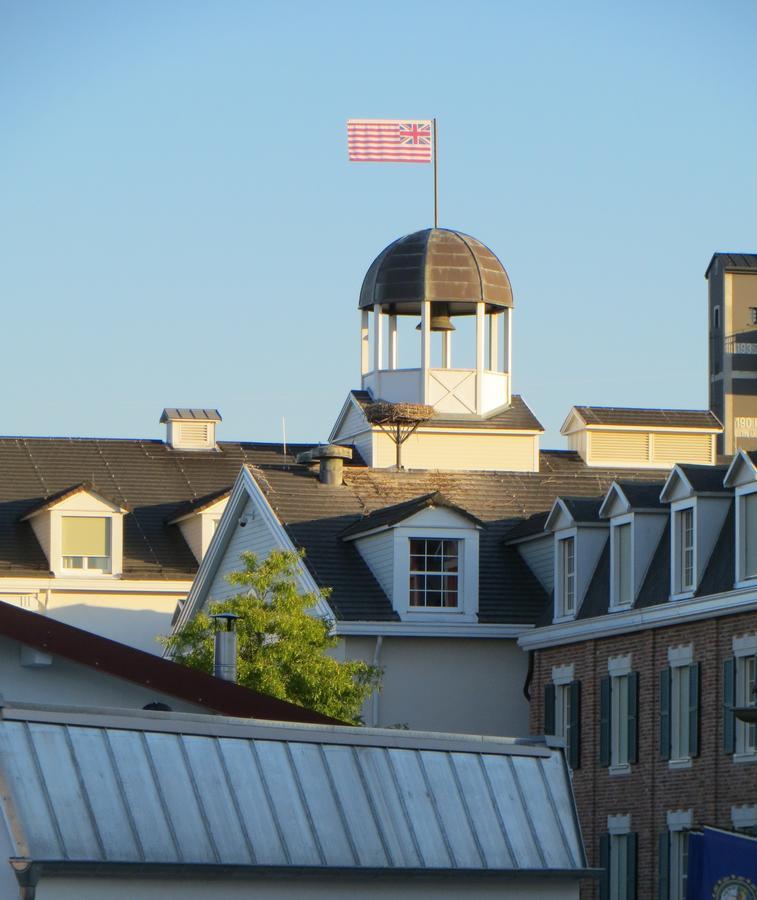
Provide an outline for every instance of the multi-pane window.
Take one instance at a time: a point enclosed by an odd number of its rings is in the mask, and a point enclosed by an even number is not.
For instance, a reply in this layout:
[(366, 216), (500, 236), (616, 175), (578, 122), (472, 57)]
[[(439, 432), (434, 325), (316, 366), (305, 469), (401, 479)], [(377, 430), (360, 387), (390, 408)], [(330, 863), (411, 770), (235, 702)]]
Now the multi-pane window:
[(700, 663), (690, 662), (685, 664), (675, 664), (661, 672), (660, 687), (660, 748), (663, 758), (681, 762), (688, 761), (699, 753), (699, 719)]
[(618, 606), (630, 605), (633, 601), (633, 573), (631, 543), (631, 523), (626, 523), (616, 526), (612, 529), (613, 541), (614, 581), (613, 605)]
[(560, 596), (559, 609), (560, 615), (573, 615), (576, 610), (575, 546), (575, 537), (569, 537), (559, 541), (559, 590)]
[(678, 591), (684, 591), (694, 590), (694, 512), (692, 508), (687, 508), (677, 512), (678, 564)]
[(742, 499), (742, 517), (741, 521), (742, 529), (742, 570), (741, 577), (747, 579), (757, 577), (757, 492), (744, 495)]
[(111, 567), (111, 522), (108, 517), (64, 516), (62, 520), (62, 560), (64, 569), (110, 572)]
[(410, 543), (410, 564), (409, 603), (410, 607), (431, 608), (456, 608), (459, 604), (459, 555), (460, 541), (455, 539), (437, 539), (411, 538)]
[(690, 757), (689, 724), (690, 689), (689, 666), (677, 666), (671, 669), (671, 759), (684, 759)]
[[(738, 707), (757, 706), (757, 656), (751, 655), (736, 658), (736, 690), (735, 705)], [(757, 753), (757, 723), (749, 723), (736, 721), (736, 752), (744, 754)]]
[(600, 840), (600, 867), (604, 870), (600, 884), (600, 897), (604, 900), (636, 900), (636, 875), (637, 837), (635, 833), (604, 834)]
[(602, 680), (600, 688), (600, 763), (605, 766), (624, 769), (630, 764), (637, 762), (638, 673), (630, 672), (623, 674), (612, 674)]

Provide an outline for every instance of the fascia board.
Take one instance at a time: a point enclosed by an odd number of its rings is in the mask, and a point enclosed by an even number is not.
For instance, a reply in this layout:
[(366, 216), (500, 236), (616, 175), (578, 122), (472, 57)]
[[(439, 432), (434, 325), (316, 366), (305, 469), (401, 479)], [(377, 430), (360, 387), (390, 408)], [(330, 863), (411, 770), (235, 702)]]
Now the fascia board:
[(76, 578), (48, 576), (39, 578), (27, 576), (4, 578), (0, 579), (0, 600), (7, 594), (22, 594), (46, 591), (52, 591), (56, 594), (74, 593), (88, 593), (121, 595), (126, 594), (186, 594), (192, 583), (191, 576), (184, 580), (157, 580), (153, 579), (141, 580), (104, 575), (84, 578)]
[(484, 428), (468, 427), (441, 426), (422, 426), (417, 430), (423, 434), (431, 433), (434, 434), (441, 434), (458, 433), (468, 435), (522, 436), (536, 437), (544, 433), (543, 429), (539, 430), (531, 429)]
[(626, 506), (622, 515), (630, 512), (630, 503), (617, 482), (613, 481), (609, 488), (601, 506), (598, 514), (600, 518), (611, 518), (612, 516), (610, 509), (615, 499)]
[(575, 524), (574, 520), (567, 507), (560, 497), (556, 497), (551, 510), (544, 525), (544, 531), (553, 532), (560, 516), (563, 515), (567, 517), (570, 524), (565, 527), (570, 527)]
[(25, 521), (33, 519), (40, 515), (47, 513), (72, 499), (80, 494), (86, 494), (92, 497), (104, 506), (106, 512), (123, 515), (127, 514), (129, 510), (106, 498), (96, 491), (82, 487), (41, 507), (22, 517), (20, 521)]
[(741, 469), (745, 467), (751, 472), (753, 478), (757, 477), (757, 468), (743, 449), (739, 449), (738, 453), (733, 459), (726, 473), (724, 480), (724, 487), (731, 488), (736, 480)]
[(482, 638), (515, 639), (533, 630), (533, 625), (485, 623), (431, 622), (382, 622), (360, 621), (337, 621), (334, 632), (339, 636), (433, 637), (462, 638)]
[(543, 649), (564, 644), (574, 643), (685, 623), (716, 617), (757, 610), (757, 589), (752, 588), (741, 590), (725, 592), (705, 597), (682, 600), (670, 600), (642, 610), (633, 609), (626, 611), (611, 613), (595, 618), (556, 624), (535, 629), (517, 640), (523, 650)]
[(586, 431), (623, 431), (654, 432), (652, 433), (663, 432), (670, 433), (687, 434), (691, 433), (716, 435), (722, 433), (723, 428), (715, 426), (703, 427), (660, 426), (654, 425), (622, 425), (600, 424), (592, 424), (584, 426)]
[(586, 427), (586, 422), (577, 411), (576, 407), (572, 407), (560, 428), (560, 432), (563, 436), (572, 432)]

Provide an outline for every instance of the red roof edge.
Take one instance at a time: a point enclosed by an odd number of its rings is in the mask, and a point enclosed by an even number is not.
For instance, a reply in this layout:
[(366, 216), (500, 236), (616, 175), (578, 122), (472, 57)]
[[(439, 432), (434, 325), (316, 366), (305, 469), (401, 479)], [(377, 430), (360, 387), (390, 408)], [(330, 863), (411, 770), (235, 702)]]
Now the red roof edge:
[(0, 601), (0, 634), (49, 654), (55, 655), (191, 703), (197, 704), (228, 716), (310, 724), (344, 725), (345, 723), (286, 701), (271, 697), (104, 637)]

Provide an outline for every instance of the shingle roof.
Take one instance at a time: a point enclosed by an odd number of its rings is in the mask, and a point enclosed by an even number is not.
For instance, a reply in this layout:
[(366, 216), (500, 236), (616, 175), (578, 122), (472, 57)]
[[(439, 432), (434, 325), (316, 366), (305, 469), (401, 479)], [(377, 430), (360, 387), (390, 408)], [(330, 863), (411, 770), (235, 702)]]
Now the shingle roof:
[(570, 513), (574, 520), (578, 523), (590, 523), (599, 522), (599, 512), (602, 502), (602, 498), (584, 498), (560, 495), (560, 498)]
[(708, 278), (712, 267), (716, 260), (722, 263), (723, 267), (726, 271), (748, 271), (757, 269), (757, 254), (745, 253), (718, 252), (713, 255), (709, 263), (704, 278)]
[[(435, 414), (432, 418), (421, 425), (418, 430), (422, 431), (429, 427), (441, 427), (482, 429), (494, 429), (520, 431), (536, 431), (543, 432), (544, 429), (520, 395), (512, 395), (511, 404), (508, 408), (500, 410), (489, 416), (475, 417), (469, 415), (457, 417), (451, 415)], [(367, 391), (359, 390), (354, 390), (350, 392), (363, 409), (375, 401)]]
[(588, 406), (575, 406), (574, 408), (587, 425), (670, 427), (681, 428), (722, 429), (722, 424), (710, 410), (655, 409)]
[(342, 534), (343, 538), (352, 537), (379, 528), (396, 524), (427, 508), (438, 507), (450, 509), (477, 524), (481, 524), (479, 520), (464, 509), (452, 503), (438, 491), (369, 513), (357, 522), (347, 528)]
[(124, 576), (137, 579), (192, 579), (198, 566), (178, 527), (165, 525), (185, 504), (231, 487), (243, 463), (259, 465), (293, 464), (295, 455), (308, 445), (289, 445), (286, 457), (280, 444), (220, 442), (217, 450), (184, 452), (171, 449), (161, 441), (112, 439), (0, 437), (0, 577), (47, 574), (50, 567), (29, 523), (21, 520), (26, 514), (86, 481), (99, 493), (130, 510), (124, 517)]
[(660, 501), (661, 484), (657, 483), (646, 484), (624, 481), (616, 482), (630, 504), (632, 509), (662, 509), (666, 508)]
[(677, 467), (684, 473), (696, 493), (719, 493), (728, 494), (733, 492), (724, 486), (723, 482), (728, 469), (727, 465), (712, 466), (689, 464), (681, 464)]
[(339, 620), (379, 621), (397, 618), (388, 600), (352, 542), (341, 540), (344, 531), (370, 514), (438, 492), (456, 506), (475, 516), (484, 526), (479, 535), (479, 621), (530, 625), (538, 620), (546, 596), (521, 559), (516, 549), (503, 546), (503, 538), (520, 522), (538, 512), (548, 511), (557, 495), (596, 498), (604, 493), (614, 479), (651, 481), (649, 471), (610, 470), (587, 466), (574, 451), (543, 451), (539, 473), (507, 472), (398, 472), (346, 466), (342, 488), (324, 488), (313, 473), (302, 467), (268, 467), (251, 471), (295, 544), (305, 548), (308, 567), (321, 586), (333, 588), (330, 601)]

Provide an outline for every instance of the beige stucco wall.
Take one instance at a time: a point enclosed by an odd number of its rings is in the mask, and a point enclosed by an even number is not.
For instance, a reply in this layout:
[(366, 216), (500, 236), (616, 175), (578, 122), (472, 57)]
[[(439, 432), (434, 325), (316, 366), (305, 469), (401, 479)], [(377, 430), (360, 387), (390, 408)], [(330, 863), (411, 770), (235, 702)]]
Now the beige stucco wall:
[[(364, 710), (364, 722), (381, 726), (407, 726), (412, 729), (512, 736), (528, 735), (528, 705), (522, 691), (527, 672), (527, 656), (512, 639), (423, 638), (383, 637), (380, 664), (384, 670), (382, 689), (378, 698), (378, 717), (374, 718), (374, 699), (369, 699)], [(346, 637), (344, 641), (344, 653), (347, 658), (373, 661), (376, 646), (376, 637)]]
[(312, 900), (332, 900), (336, 898), (373, 900), (412, 897), (422, 900), (458, 900), (463, 895), (467, 898), (533, 898), (537, 900), (578, 900), (578, 883), (563, 879), (480, 880), (452, 876), (443, 880), (438, 878), (348, 879), (343, 877), (312, 880), (307, 878), (247, 881), (186, 879), (110, 879), (54, 878), (41, 880), (37, 889), (36, 900), (116, 900), (175, 900), (206, 900), (210, 897), (238, 900), (292, 900), (297, 897)]

